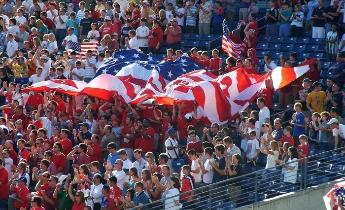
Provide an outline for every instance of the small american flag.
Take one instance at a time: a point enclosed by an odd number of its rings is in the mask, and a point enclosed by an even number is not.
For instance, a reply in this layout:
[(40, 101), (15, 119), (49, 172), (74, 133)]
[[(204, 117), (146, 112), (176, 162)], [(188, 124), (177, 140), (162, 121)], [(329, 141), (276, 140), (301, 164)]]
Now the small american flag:
[(239, 37), (234, 34), (231, 32), (230, 32), (227, 21), (224, 18), (223, 25), (223, 29), (222, 46), (222, 50), (228, 54), (228, 55), (233, 57), (238, 58), (240, 57), (244, 50), (243, 44)]
[(88, 50), (91, 50), (94, 56), (95, 55), (96, 55), (98, 50), (99, 42), (95, 41), (85, 42), (78, 43), (76, 42), (68, 41), (67, 43), (68, 49), (71, 49), (78, 52), (77, 57), (77, 59), (83, 59)]

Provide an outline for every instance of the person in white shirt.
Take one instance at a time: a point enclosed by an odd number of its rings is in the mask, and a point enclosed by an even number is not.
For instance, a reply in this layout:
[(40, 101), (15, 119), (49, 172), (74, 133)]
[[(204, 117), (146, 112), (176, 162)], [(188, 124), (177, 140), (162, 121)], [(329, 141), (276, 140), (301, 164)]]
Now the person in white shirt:
[(101, 204), (103, 195), (102, 193), (103, 185), (101, 181), (102, 180), (102, 176), (99, 174), (95, 174), (93, 177), (93, 183), (90, 188), (90, 195), (86, 201), (86, 203), (92, 206), (94, 206), (94, 204)]
[(178, 1), (177, 6), (177, 8), (175, 12), (176, 16), (177, 24), (182, 27), (184, 26), (185, 13), (186, 11), (182, 4), (182, 2)]
[(17, 16), (15, 18), (17, 22), (17, 25), (24, 24), (28, 23), (27, 22), (27, 19), (23, 16), (23, 12), (24, 13), (22, 9), (18, 9), (17, 12)]
[(128, 177), (124, 171), (123, 170), (123, 161), (121, 159), (117, 159), (115, 162), (114, 169), (111, 174), (117, 178), (117, 186), (122, 190), (123, 190), (124, 184), (125, 182), (129, 182)]
[(142, 170), (146, 168), (147, 164), (146, 159), (145, 161), (142, 157), (142, 151), (141, 149), (138, 149), (134, 150), (134, 155), (135, 161), (133, 163), (132, 167), (135, 167), (137, 169), (139, 177), (140, 175), (141, 177), (141, 174)]
[(59, 15), (57, 14), (59, 13), (57, 9), (56, 9), (54, 5), (52, 5), (48, 4), (47, 7), (47, 12), (46, 10), (47, 15), (47, 19), (48, 18), (53, 21), (54, 21), (54, 18)]
[(284, 179), (283, 179), (285, 183), (288, 183), (295, 184), (297, 180), (298, 162), (298, 153), (296, 148), (294, 147), (290, 147), (288, 150), (288, 154), (289, 158), (287, 162), (283, 165), (283, 167), (282, 171)]
[(84, 76), (85, 70), (83, 67), (82, 69), (82, 65), (81, 61), (77, 61), (76, 63), (76, 67), (72, 70), (71, 75), (71, 79), (74, 80), (82, 81), (84, 80)]
[(100, 37), (100, 34), (98, 30), (97, 29), (97, 25), (96, 23), (92, 23), (91, 26), (91, 30), (88, 32), (87, 37), (90, 41), (97, 41), (97, 43)]
[(15, 36), (17, 36), (20, 31), (19, 26), (18, 27), (17, 22), (15, 18), (10, 18), (9, 21), (9, 27), (7, 29), (7, 34), (11, 34)]
[(140, 45), (138, 38), (136, 36), (136, 32), (134, 30), (130, 30), (128, 36), (129, 34), (129, 39), (127, 36), (125, 39), (125, 45), (127, 49), (134, 49), (139, 50), (139, 43)]
[(36, 69), (36, 74), (31, 75), (29, 79), (29, 83), (32, 84), (34, 84), (38, 82), (44, 81), (45, 79), (42, 74), (43, 69), (39, 67), (37, 68)]
[(247, 157), (247, 162), (250, 162), (254, 164), (255, 166), (256, 162), (256, 161), (260, 151), (259, 141), (256, 138), (256, 132), (255, 130), (251, 130), (249, 133), (249, 137), (247, 143), (245, 151), (246, 159)]
[(188, 156), (191, 161), (191, 174), (194, 179), (195, 185), (196, 187), (200, 186), (202, 182), (202, 178), (201, 169), (199, 162), (199, 158), (198, 158), (195, 150), (192, 150), (188, 151)]
[(123, 167), (122, 167), (123, 169), (126, 173), (127, 174), (129, 170), (132, 166), (133, 164), (132, 162), (128, 157), (127, 153), (125, 149), (121, 149), (117, 151), (119, 152), (118, 153), (120, 157), (120, 158), (123, 162)]
[(50, 33), (48, 37), (47, 50), (48, 50), (50, 54), (56, 53), (58, 50), (57, 42), (54, 34), (52, 33)]
[(200, 163), (202, 175), (203, 183), (206, 184), (211, 184), (213, 179), (213, 169), (211, 165), (211, 162), (214, 162), (213, 155), (213, 149), (210, 147), (208, 147), (204, 149), (204, 155), (206, 159), (206, 161), (202, 164), (201, 160)]
[(86, 54), (85, 55), (85, 59), (83, 60), (84, 66), (84, 80), (87, 82), (91, 81), (91, 79), (95, 76), (97, 68), (96, 65), (96, 59), (92, 54), (92, 50), (88, 50)]
[(145, 49), (148, 48), (148, 37), (150, 29), (146, 26), (147, 20), (143, 18), (142, 18), (140, 22), (140, 26), (136, 29), (136, 36), (138, 40), (139, 44), (139, 48), (144, 52), (145, 52)]
[(263, 97), (259, 97), (257, 100), (257, 105), (260, 110), (259, 111), (259, 125), (258, 125), (260, 129), (262, 126), (262, 124), (268, 122), (269, 124), (270, 116), (270, 110), (265, 106), (264, 99)]
[(271, 171), (277, 170), (276, 169), (277, 160), (279, 159), (279, 146), (277, 141), (273, 140), (270, 143), (270, 148), (272, 149), (263, 148), (262, 146), (261, 151), (262, 153), (267, 155), (267, 160), (265, 168)]
[(78, 25), (80, 25), (80, 21), (86, 17), (85, 12), (85, 3), (84, 1), (80, 1), (79, 4), (79, 10), (77, 11), (76, 18)]
[(165, 140), (165, 150), (169, 158), (168, 164), (170, 168), (172, 168), (171, 166), (172, 162), (171, 164), (172, 159), (176, 159), (179, 153), (178, 146), (177, 136), (177, 132), (175, 128), (171, 127), (170, 129), (169, 127), (168, 133), (169, 137)]
[[(60, 9), (59, 13), (56, 17), (53, 13), (54, 16), (53, 21), (55, 25), (56, 31), (56, 38), (59, 44), (62, 40), (63, 40), (66, 34), (66, 23), (68, 19), (68, 17), (65, 13), (65, 11), (64, 9)], [(70, 33), (69, 35), (71, 35)]]
[(18, 44), (14, 39), (14, 35), (10, 33), (7, 35), (8, 43), (7, 41), (6, 51), (7, 55), (11, 58), (13, 58), (15, 56), (18, 49)]
[(67, 31), (67, 35), (64, 39), (63, 41), (63, 45), (64, 45), (66, 50), (70, 49), (70, 47), (67, 43), (70, 41), (76, 43), (78, 42), (78, 40), (77, 36), (73, 33), (74, 31), (74, 29), (72, 28), (68, 28)]
[(264, 64), (265, 62), (264, 68), (264, 72), (270, 72), (278, 66), (273, 62), (275, 61), (272, 61), (272, 58), (270, 54), (266, 54), (264, 57)]
[(234, 154), (238, 154), (241, 155), (241, 150), (234, 144), (232, 139), (228, 136), (227, 136), (223, 139), (224, 145), (225, 145), (227, 149), (226, 152), (228, 157), (232, 157)]
[(179, 192), (180, 186), (180, 184), (179, 179), (175, 177), (171, 177), (171, 181), (170, 179), (166, 186), (166, 190), (164, 192), (162, 196), (164, 199), (164, 209), (167, 210), (177, 210), (182, 209), (182, 205), (180, 203), (180, 195), (179, 197), (180, 191)]
[(332, 132), (334, 139), (334, 148), (337, 149), (338, 147), (339, 141), (339, 137), (345, 139), (345, 126), (344, 124), (340, 124), (337, 118), (332, 118), (328, 123), (328, 124), (332, 130)]

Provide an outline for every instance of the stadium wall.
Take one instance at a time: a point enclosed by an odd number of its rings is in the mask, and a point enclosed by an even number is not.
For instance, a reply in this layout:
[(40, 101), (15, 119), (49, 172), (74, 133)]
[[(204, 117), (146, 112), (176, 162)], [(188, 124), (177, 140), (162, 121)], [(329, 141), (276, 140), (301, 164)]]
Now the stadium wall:
[(261, 202), (240, 208), (240, 210), (326, 210), (323, 200), (323, 196), (332, 188), (335, 183), (345, 180), (343, 177), (343, 179), (313, 187), (311, 187), (303, 191), (292, 193), (287, 194), (270, 199), (265, 200)]

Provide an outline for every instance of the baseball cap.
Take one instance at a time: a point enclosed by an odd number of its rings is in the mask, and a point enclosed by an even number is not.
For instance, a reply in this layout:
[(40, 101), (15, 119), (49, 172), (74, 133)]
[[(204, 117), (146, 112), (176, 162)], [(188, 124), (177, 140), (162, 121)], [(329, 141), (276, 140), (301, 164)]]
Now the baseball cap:
[(105, 18), (106, 22), (107, 20), (111, 20), (111, 17), (110, 16), (106, 16)]
[(304, 78), (303, 81), (304, 82), (311, 82), (313, 81), (308, 78)]
[(83, 123), (81, 123), (78, 125), (86, 127), (88, 129), (89, 128), (89, 124), (85, 122)]
[(335, 118), (331, 118), (333, 119), (329, 119), (331, 120), (326, 124), (330, 125), (336, 123), (338, 124), (340, 122)]
[(175, 134), (177, 131), (175, 128), (172, 127), (168, 129), (168, 134), (171, 135)]

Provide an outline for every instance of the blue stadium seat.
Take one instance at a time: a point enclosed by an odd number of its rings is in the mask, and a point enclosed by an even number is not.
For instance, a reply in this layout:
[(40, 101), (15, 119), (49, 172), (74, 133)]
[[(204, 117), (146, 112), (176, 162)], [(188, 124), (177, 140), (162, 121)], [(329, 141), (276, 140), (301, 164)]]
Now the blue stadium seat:
[(329, 62), (322, 62), (321, 64), (321, 68), (324, 69), (328, 69), (330, 67), (331, 63)]
[(283, 44), (281, 46), (281, 50), (285, 52), (288, 52), (296, 50), (295, 49), (293, 44), (285, 44), (287, 45)]
[(268, 49), (271, 51), (275, 51), (280, 50), (281, 45), (278, 43), (269, 43), (268, 45)]
[(271, 37), (263, 36), (259, 36), (258, 42), (260, 43), (264, 42), (262, 43), (266, 43), (269, 42)]
[(325, 54), (323, 53), (311, 53), (311, 55), (310, 56), (314, 58), (322, 59), (325, 58)]
[(191, 34), (187, 34), (185, 33), (182, 35), (182, 39), (185, 40), (191, 39)]
[(258, 51), (257, 52), (257, 57), (259, 58), (263, 58), (266, 53), (266, 51), (260, 51), (262, 50)]
[(267, 50), (268, 48), (268, 44), (266, 43), (260, 43), (258, 44), (256, 49), (259, 50)]
[(199, 47), (205, 49), (207, 49), (209, 46), (210, 42), (208, 41), (200, 41), (199, 43)]
[(195, 41), (196, 39), (192, 40), (185, 40), (184, 45), (182, 46), (187, 47), (191, 47), (189, 48), (194, 47), (198, 47), (199, 45), (199, 41)]
[(283, 38), (277, 37), (271, 37), (269, 41), (271, 43), (281, 43), (282, 39)]
[(308, 53), (302, 53), (300, 57), (306, 58), (310, 58), (310, 54)]
[(282, 38), (282, 41), (280, 41), (284, 44), (288, 43), (286, 44), (292, 44), (296, 43), (297, 39), (296, 37), (290, 37), (286, 38)]
[(301, 53), (305, 51), (306, 47), (306, 45), (301, 44), (297, 44), (296, 46), (295, 44), (293, 50), (298, 53)]
[(305, 51), (308, 52), (314, 53), (315, 52), (318, 50), (318, 46), (320, 45), (316, 44), (308, 44), (307, 46), (306, 44), (306, 48)]
[(190, 40), (199, 40), (200, 39), (200, 35), (198, 34), (191, 34), (190, 38), (192, 39)]
[(325, 41), (324, 39), (320, 39), (316, 38), (318, 39), (312, 38), (310, 41), (310, 43), (315, 44), (319, 44), (323, 45)]
[(281, 52), (277, 51), (275, 52), (270, 52), (271, 55), (273, 59), (279, 59), (282, 54)]
[(296, 43), (305, 44), (309, 44), (310, 40), (310, 38), (309, 37), (305, 37), (303, 38), (298, 38), (296, 39)]

